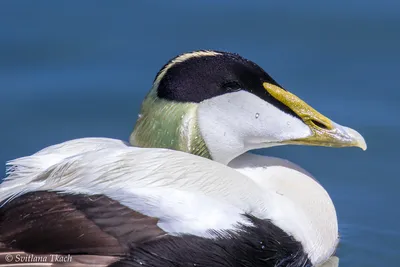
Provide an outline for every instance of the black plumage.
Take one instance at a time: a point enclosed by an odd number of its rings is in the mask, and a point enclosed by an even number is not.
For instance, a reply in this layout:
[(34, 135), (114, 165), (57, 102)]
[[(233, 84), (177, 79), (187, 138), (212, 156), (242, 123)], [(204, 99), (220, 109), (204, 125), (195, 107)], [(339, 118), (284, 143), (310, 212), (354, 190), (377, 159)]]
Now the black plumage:
[(141, 266), (162, 267), (227, 267), (225, 266), (236, 267), (312, 267), (311, 263), (306, 253), (304, 253), (302, 245), (291, 236), (287, 234), (269, 220), (262, 220), (250, 215), (245, 215), (253, 225), (251, 226), (239, 225), (238, 230), (232, 231), (217, 232), (217, 238), (213, 240), (196, 236), (186, 235), (179, 237), (170, 237), (146, 243), (139, 247), (132, 248), (129, 256), (111, 265), (113, 267), (137, 267)]

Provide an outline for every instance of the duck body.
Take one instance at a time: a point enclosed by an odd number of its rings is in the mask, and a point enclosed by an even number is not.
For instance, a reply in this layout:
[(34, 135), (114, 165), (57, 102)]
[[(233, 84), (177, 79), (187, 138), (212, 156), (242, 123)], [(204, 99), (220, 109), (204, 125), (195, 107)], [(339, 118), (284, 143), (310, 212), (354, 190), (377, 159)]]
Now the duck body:
[[(103, 138), (84, 138), (70, 141), (46, 148), (31, 156), (11, 161), (9, 176), (0, 188), (0, 195), (3, 233), (0, 240), (7, 247), (38, 253), (67, 253), (72, 251), (63, 247), (74, 244), (77, 253), (84, 254), (97, 252), (84, 250), (86, 244), (78, 237), (82, 234), (89, 236), (99, 234), (82, 232), (70, 233), (64, 222), (71, 224), (65, 217), (65, 205), (76, 207), (83, 202), (82, 207), (71, 211), (84, 213), (94, 209), (102, 214), (106, 212), (108, 223), (120, 225), (121, 221), (111, 221), (110, 216), (121, 220), (132, 219), (118, 216), (122, 206), (134, 214), (153, 219), (153, 226), (158, 230), (148, 229), (152, 233), (174, 236), (188, 235), (184, 239), (176, 238), (177, 246), (192, 242), (191, 250), (198, 241), (205, 246), (220, 246), (219, 242), (238, 243), (234, 247), (242, 251), (242, 238), (260, 240), (261, 246), (247, 247), (252, 259), (256, 259), (253, 249), (268, 248), (272, 244), (288, 245), (286, 260), (312, 263), (330, 256), (335, 248), (338, 239), (336, 220), (335, 209), (324, 189), (313, 179), (294, 169), (295, 165), (282, 160), (271, 158), (269, 166), (260, 166), (260, 162), (268, 162), (268, 158), (249, 154), (232, 162), (233, 168), (207, 159), (182, 152), (164, 149), (152, 149), (132, 147), (119, 140)], [(301, 189), (312, 189), (317, 198), (301, 196), (301, 192), (288, 192), (287, 187), (279, 184), (286, 175), (293, 171), (295, 179), (309, 180), (311, 187)], [(37, 225), (42, 227), (45, 222), (47, 226), (43, 240), (52, 240), (57, 244), (40, 241), (46, 247), (38, 251), (36, 243), (32, 244), (32, 228), (26, 229), (26, 225)], [(323, 203), (324, 213), (314, 214), (315, 205), (311, 206), (311, 202)], [(96, 220), (105, 220), (90, 214), (90, 224), (98, 225)], [(99, 200), (99, 206), (86, 206), (89, 199)], [(118, 248), (120, 253), (108, 255), (112, 257), (124, 255), (129, 250)], [(18, 229), (25, 234), (16, 237), (11, 228)], [(274, 254), (272, 263), (276, 264), (282, 258)], [(224, 258), (233, 255), (225, 251), (226, 254), (214, 256)], [(282, 173), (282, 163), (287, 165), (287, 173)], [(105, 244), (100, 243), (100, 249), (110, 250)], [(308, 207), (298, 200), (303, 199), (310, 203)], [(316, 187), (324, 197), (321, 202), (321, 196), (315, 193)], [(71, 236), (75, 236), (75, 240), (66, 239), (64, 235)], [(51, 231), (50, 225), (62, 227)], [(108, 211), (118, 205), (116, 213)], [(272, 172), (273, 167), (281, 169), (276, 173)], [(78, 221), (85, 226), (89, 221)], [(22, 239), (15, 244), (10, 240)], [(204, 259), (214, 260), (205, 254)], [(289, 260), (289, 254), (297, 255)], [(324, 222), (317, 226), (318, 219)], [(127, 245), (136, 239), (130, 238)], [(252, 236), (261, 229), (266, 230)], [(27, 220), (21, 220), (25, 213)], [(306, 186), (307, 181), (299, 180)], [(62, 248), (55, 251), (51, 247)], [(109, 227), (106, 223), (100, 227)], [(109, 202), (116, 203), (109, 207)], [(246, 163), (250, 160), (253, 166)], [(61, 203), (54, 206), (50, 203)], [(248, 176), (252, 172), (257, 174)], [(243, 232), (247, 235), (239, 236)]]
[(74, 254), (78, 264), (94, 263), (102, 266), (319, 266), (334, 254), (338, 241), (338, 228), (335, 208), (327, 192), (308, 172), (285, 160), (246, 153), (250, 150), (288, 144), (318, 145), (339, 147), (354, 146), (366, 148), (364, 138), (354, 130), (334, 123), (285, 90), (257, 65), (235, 54), (212, 51), (198, 51), (180, 55), (167, 63), (156, 76), (152, 88), (145, 99), (129, 144), (119, 140), (104, 138), (81, 138), (48, 147), (32, 155), (9, 162), (8, 175), (0, 186), (0, 245), (7, 253)]

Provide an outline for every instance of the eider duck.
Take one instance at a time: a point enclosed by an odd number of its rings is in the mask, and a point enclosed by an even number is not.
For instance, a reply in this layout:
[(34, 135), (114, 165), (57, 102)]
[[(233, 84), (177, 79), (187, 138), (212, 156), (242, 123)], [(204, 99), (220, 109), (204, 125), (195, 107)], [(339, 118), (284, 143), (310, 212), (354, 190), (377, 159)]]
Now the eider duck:
[(259, 66), (237, 54), (217, 51), (196, 51), (177, 56), (166, 64), (158, 73), (149, 92), (144, 101), (129, 143), (109, 138), (81, 138), (48, 147), (32, 155), (8, 162), (8, 175), (0, 186), (0, 245), (3, 256), (16, 255), (72, 255), (69, 263), (51, 261), (52, 267), (61, 264), (81, 266), (217, 266), (320, 266), (334, 254), (338, 241), (338, 228), (335, 208), (327, 192), (308, 172), (286, 160), (246, 153), (250, 150), (288, 144), (345, 147), (355, 146), (366, 149), (364, 138), (354, 130), (335, 123), (286, 90)]

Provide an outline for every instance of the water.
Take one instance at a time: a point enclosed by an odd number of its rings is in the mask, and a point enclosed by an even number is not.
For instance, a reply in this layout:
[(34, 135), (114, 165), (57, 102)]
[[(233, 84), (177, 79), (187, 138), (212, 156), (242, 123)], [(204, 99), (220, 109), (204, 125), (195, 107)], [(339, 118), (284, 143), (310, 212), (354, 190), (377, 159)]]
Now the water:
[(137, 117), (140, 103), (150, 86), (156, 72), (168, 59), (182, 52), (197, 49), (219, 49), (237, 52), (261, 65), (279, 82), (333, 120), (359, 130), (367, 140), (368, 149), (365, 153), (358, 149), (335, 149), (312, 147), (278, 147), (260, 152), (290, 159), (304, 167), (316, 176), (332, 196), (338, 212), (342, 241), (339, 249), (340, 267), (397, 266), (400, 258), (399, 196), (398, 152), (400, 148), (397, 138), (400, 134), (398, 72), (400, 68), (400, 1), (338, 1), (334, 2), (302, 1), (185, 1), (7, 1), (0, 1), (0, 122), (1, 162), (32, 153), (46, 146), (73, 138), (95, 136), (111, 137), (127, 140)]

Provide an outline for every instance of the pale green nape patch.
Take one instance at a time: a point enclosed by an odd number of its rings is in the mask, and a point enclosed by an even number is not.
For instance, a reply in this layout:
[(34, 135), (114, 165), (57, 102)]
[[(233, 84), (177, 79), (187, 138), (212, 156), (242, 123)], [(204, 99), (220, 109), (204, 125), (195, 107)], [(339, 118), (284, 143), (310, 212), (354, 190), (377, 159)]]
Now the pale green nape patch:
[(158, 148), (166, 148), (185, 152), (211, 159), (209, 151), (200, 133), (197, 120), (197, 103), (183, 103), (157, 98), (157, 91), (154, 87), (143, 101), (139, 117), (134, 128), (133, 132), (130, 137), (130, 144), (137, 147)]

